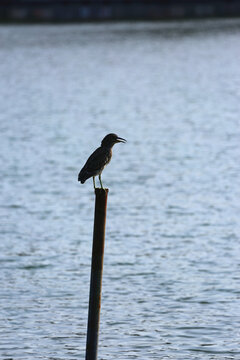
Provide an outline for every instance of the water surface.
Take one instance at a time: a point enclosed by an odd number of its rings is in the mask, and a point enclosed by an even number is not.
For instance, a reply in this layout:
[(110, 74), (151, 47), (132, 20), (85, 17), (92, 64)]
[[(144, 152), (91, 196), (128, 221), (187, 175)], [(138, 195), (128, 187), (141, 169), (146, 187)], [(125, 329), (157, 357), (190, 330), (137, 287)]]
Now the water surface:
[(94, 204), (94, 196), (91, 179), (83, 185), (77, 184), (77, 174), (87, 158), (109, 131), (127, 139), (129, 143), (115, 145), (111, 165), (104, 171), (102, 179), (109, 192), (99, 351), (99, 359), (138, 359), (211, 360), (240, 359), (239, 250), (239, 206), (240, 74), (240, 20), (217, 20), (211, 21), (50, 26), (0, 26), (0, 95), (1, 163), (0, 186), (1, 195), (0, 260), (0, 359), (51, 360), (84, 359), (85, 348)]

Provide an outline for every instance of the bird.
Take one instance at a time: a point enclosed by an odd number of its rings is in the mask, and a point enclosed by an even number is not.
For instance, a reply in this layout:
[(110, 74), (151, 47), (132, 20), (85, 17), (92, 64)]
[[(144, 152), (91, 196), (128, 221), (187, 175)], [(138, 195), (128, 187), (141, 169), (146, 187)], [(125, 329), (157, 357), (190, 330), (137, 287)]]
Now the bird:
[(96, 189), (95, 178), (98, 175), (101, 187), (103, 190), (103, 185), (101, 179), (101, 175), (104, 168), (110, 161), (112, 157), (112, 149), (113, 145), (120, 142), (124, 143), (127, 141), (113, 133), (110, 133), (104, 137), (101, 143), (101, 146), (96, 149), (90, 156), (81, 170), (78, 175), (78, 181), (83, 184), (89, 178), (93, 177), (93, 181), (94, 189)]

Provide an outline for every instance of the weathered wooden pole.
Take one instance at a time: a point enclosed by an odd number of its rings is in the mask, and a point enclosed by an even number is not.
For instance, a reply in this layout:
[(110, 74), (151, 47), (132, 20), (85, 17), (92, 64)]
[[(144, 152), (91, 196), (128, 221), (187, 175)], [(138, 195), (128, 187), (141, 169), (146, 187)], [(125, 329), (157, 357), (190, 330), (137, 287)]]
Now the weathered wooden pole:
[(107, 207), (107, 203), (108, 189), (95, 188), (95, 206), (94, 227), (93, 234), (92, 257), (91, 271), (90, 288), (89, 302), (88, 319), (87, 340), (86, 349), (86, 360), (97, 360), (98, 341), (99, 325), (100, 316), (101, 300), (102, 275), (103, 267), (104, 248), (105, 234), (106, 213)]

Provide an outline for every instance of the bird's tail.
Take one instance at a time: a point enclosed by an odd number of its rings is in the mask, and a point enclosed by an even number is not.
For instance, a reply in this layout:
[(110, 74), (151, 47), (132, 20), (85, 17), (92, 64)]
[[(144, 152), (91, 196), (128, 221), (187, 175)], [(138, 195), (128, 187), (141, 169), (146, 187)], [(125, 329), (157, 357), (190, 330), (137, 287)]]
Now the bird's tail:
[(85, 175), (85, 173), (82, 169), (78, 175), (78, 181), (82, 183), (82, 184), (85, 183), (85, 182), (87, 178)]

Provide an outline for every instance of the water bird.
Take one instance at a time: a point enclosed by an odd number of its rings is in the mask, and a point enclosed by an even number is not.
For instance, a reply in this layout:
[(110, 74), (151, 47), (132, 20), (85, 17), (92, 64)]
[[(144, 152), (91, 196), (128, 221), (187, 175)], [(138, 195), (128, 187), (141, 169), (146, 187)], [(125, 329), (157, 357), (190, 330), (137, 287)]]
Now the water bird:
[(101, 146), (94, 151), (90, 156), (81, 170), (78, 175), (78, 179), (82, 184), (91, 177), (93, 177), (93, 181), (94, 189), (96, 189), (95, 180), (95, 176), (99, 175), (99, 179), (102, 190), (103, 188), (101, 179), (101, 175), (104, 168), (110, 161), (112, 156), (112, 148), (115, 143), (123, 142), (124, 143), (127, 141), (113, 133), (110, 133), (104, 137), (101, 143)]

